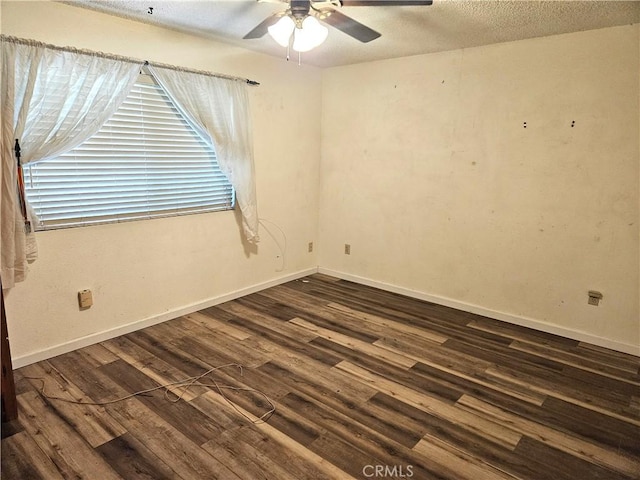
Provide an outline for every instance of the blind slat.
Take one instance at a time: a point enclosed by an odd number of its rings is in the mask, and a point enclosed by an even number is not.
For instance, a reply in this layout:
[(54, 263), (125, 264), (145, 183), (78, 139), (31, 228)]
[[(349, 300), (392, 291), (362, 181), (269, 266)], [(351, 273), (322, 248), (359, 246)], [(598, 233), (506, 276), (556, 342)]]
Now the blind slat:
[(96, 134), (74, 150), (54, 159), (23, 166), (27, 198), (40, 219), (39, 229), (63, 228), (165, 216), (207, 212), (232, 209), (234, 205), (234, 191), (228, 180), (219, 168), (215, 153), (188, 123), (172, 103), (160, 86), (143, 80), (137, 82), (123, 104)]

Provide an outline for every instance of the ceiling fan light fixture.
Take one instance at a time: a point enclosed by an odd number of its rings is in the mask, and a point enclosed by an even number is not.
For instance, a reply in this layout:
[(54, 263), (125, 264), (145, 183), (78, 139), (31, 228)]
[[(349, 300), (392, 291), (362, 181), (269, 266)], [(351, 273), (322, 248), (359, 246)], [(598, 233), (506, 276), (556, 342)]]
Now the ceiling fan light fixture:
[(289, 44), (290, 38), (296, 26), (294, 20), (290, 16), (286, 15), (281, 18), (273, 25), (268, 28), (268, 32), (273, 39), (280, 45), (286, 48)]
[(294, 30), (293, 50), (299, 52), (305, 52), (309, 51), (323, 43), (326, 39), (328, 35), (328, 29), (322, 25), (320, 23), (315, 17), (307, 16), (302, 22), (300, 28), (296, 27)]

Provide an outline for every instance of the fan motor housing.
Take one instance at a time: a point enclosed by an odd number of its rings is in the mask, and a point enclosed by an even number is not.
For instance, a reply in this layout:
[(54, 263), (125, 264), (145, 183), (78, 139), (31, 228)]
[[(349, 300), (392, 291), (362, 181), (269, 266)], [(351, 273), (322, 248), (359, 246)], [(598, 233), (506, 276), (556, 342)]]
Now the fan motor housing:
[(301, 18), (305, 17), (309, 14), (310, 8), (310, 0), (290, 0), (290, 10), (293, 17), (297, 18)]

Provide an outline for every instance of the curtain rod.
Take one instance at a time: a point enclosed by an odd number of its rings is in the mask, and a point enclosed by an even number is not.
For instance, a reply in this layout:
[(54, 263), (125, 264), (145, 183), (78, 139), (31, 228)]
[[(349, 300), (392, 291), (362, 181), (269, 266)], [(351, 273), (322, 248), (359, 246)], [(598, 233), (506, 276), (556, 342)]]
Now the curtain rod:
[(144, 61), (130, 57), (128, 57), (72, 47), (61, 47), (56, 45), (48, 44), (34, 40), (24, 39), (0, 34), (0, 40), (9, 42), (46, 48), (54, 50), (104, 58), (130, 63), (147, 65), (179, 71), (225, 79), (245, 82), (249, 85), (254, 86), (260, 85), (260, 83), (250, 79), (205, 71), (193, 69), (155, 62)]

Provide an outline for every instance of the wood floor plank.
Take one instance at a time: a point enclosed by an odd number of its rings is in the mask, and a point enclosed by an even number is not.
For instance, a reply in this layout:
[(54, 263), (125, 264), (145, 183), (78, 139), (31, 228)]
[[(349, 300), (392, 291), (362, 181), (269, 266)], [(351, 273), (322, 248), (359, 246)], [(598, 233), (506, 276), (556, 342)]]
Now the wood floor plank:
[(115, 385), (103, 382), (98, 368), (93, 365), (87, 365), (83, 362), (84, 358), (78, 351), (74, 351), (67, 354), (50, 359), (44, 362), (56, 371), (59, 377), (67, 379), (81, 391), (87, 399), (92, 400), (97, 402), (117, 398), (121, 390)]
[(481, 375), (472, 376), (449, 371), (419, 362), (410, 369), (422, 377), (431, 379), (431, 381), (439, 381), (446, 385), (456, 389), (461, 394), (465, 392), (482, 398), (493, 399), (506, 397), (519, 399), (535, 405), (542, 405), (548, 396), (539, 394), (512, 382), (504, 381), (490, 381)]
[(279, 378), (283, 382), (301, 391), (327, 398), (336, 398), (354, 405), (365, 402), (375, 394), (377, 390), (361, 383), (354, 383), (350, 377), (342, 373), (329, 370), (324, 372), (320, 371), (310, 371), (290, 365), (285, 365), (275, 360), (259, 367), (260, 371), (275, 378)]
[[(196, 357), (184, 350), (176, 349), (174, 344), (182, 341), (175, 341), (168, 344), (171, 348), (156, 344), (144, 332), (129, 337), (138, 345), (157, 356), (157, 361), (162, 357), (164, 363), (182, 373), (181, 380), (200, 376), (212, 369), (216, 369), (201, 379), (199, 383), (208, 383), (210, 387), (170, 388), (171, 392), (189, 402), (204, 392), (212, 389), (231, 401), (236, 402), (259, 416), (267, 412), (269, 408), (262, 395), (251, 391), (261, 386), (270, 394), (274, 393), (273, 387), (278, 383), (272, 382), (267, 386), (267, 380), (235, 363), (235, 359), (222, 359), (225, 363), (212, 364), (211, 359), (220, 360), (218, 356), (209, 351), (206, 356)], [(207, 424), (206, 416), (200, 419), (197, 412), (190, 412), (189, 408), (183, 409), (184, 403), (171, 404), (168, 408), (163, 408), (162, 401), (157, 395), (142, 398), (143, 403), (149, 403), (150, 408), (168, 414), (163, 418), (188, 437), (195, 435)], [(116, 362), (101, 368), (105, 373), (132, 392), (154, 387), (163, 384), (153, 370), (142, 368), (137, 373), (129, 372), (120, 364)], [(244, 377), (244, 370), (247, 370), (247, 378), (252, 381), (248, 386)], [(204, 443), (207, 439), (191, 439), (198, 443)], [(153, 363), (150, 359), (145, 363)], [(170, 399), (175, 399), (173, 394)], [(192, 343), (187, 347), (193, 347)]]
[(302, 327), (320, 337), (364, 354), (376, 356), (389, 363), (396, 366), (407, 369), (415, 365), (416, 361), (400, 353), (393, 352), (360, 340), (316, 325), (311, 322), (298, 318), (294, 318), (288, 322)]
[[(417, 422), (411, 428), (405, 428), (406, 417), (393, 415), (393, 410), (373, 407), (367, 402), (354, 402), (340, 395), (341, 391), (335, 393), (324, 388), (312, 387), (294, 374), (287, 374), (291, 392), (312, 398), (338, 412), (352, 418), (374, 430), (379, 432), (401, 444), (411, 447), (422, 437), (421, 423)], [(308, 421), (299, 418), (292, 409), (285, 408), (288, 417), (293, 415), (294, 419), (289, 422), (295, 429), (301, 429), (301, 432), (294, 431), (289, 434), (293, 439), (302, 435), (301, 443), (306, 444), (320, 435), (321, 430), (309, 425)], [(286, 430), (280, 427), (278, 422), (268, 421), (282, 431), (287, 431), (291, 429), (291, 425), (285, 425)], [(283, 402), (278, 402), (277, 408), (274, 420), (278, 418), (279, 413), (283, 410)], [(275, 373), (279, 370), (271, 370)], [(379, 414), (384, 411), (384, 415)]]
[(313, 292), (314, 295), (332, 302), (338, 302), (361, 311), (394, 318), (420, 320), (430, 324), (434, 323), (448, 326), (453, 325), (466, 326), (471, 318), (464, 312), (455, 312), (451, 309), (440, 305), (407, 297), (397, 294), (343, 280), (335, 282), (327, 282), (314, 276), (309, 278), (309, 284), (290, 282), (285, 286), (305, 292)]
[[(499, 470), (509, 473), (517, 478), (538, 480), (537, 464), (532, 465), (530, 459), (524, 458), (514, 453), (512, 447), (501, 445), (496, 442), (487, 441), (483, 431), (473, 431), (456, 420), (445, 419), (410, 405), (402, 400), (383, 393), (380, 393), (370, 399), (368, 403), (372, 408), (381, 409), (381, 414), (391, 418), (401, 418), (401, 422), (414, 431), (423, 433), (421, 438), (435, 438), (439, 440), (441, 446), (452, 451), (458, 449), (463, 452), (468, 453)], [(456, 475), (450, 475), (451, 478), (457, 479)]]
[(636, 372), (631, 372), (627, 370), (608, 366), (575, 353), (558, 350), (542, 345), (538, 345), (527, 342), (515, 341), (511, 344), (511, 348), (560, 361), (564, 364), (582, 372), (585, 374), (592, 373), (594, 378), (597, 377), (603, 380), (609, 378), (613, 380), (617, 380), (620, 387), (624, 388), (623, 384), (627, 384), (629, 388), (635, 387), (637, 389), (640, 385), (640, 381), (637, 377)]
[[(154, 356), (156, 363), (160, 361), (174, 369), (182, 375), (178, 380), (202, 375), (212, 369), (216, 369), (216, 375), (222, 375), (229, 378), (225, 373), (233, 370), (234, 373), (240, 373), (242, 369), (240, 360), (251, 362), (256, 356), (248, 358), (244, 356), (228, 354), (224, 347), (226, 341), (220, 337), (224, 335), (218, 335), (216, 344), (208, 343), (206, 345), (215, 345), (215, 350), (206, 349), (206, 355), (200, 350), (201, 355), (194, 355), (193, 349), (195, 345), (193, 341), (183, 339), (173, 340), (166, 343), (151, 334), (147, 335), (144, 331), (137, 334), (130, 337), (134, 343)], [(202, 341), (209, 340), (200, 335), (198, 339), (198, 346), (202, 346)], [(147, 370), (143, 369), (142, 372), (146, 374)], [(234, 341), (237, 349), (238, 342)], [(196, 388), (192, 393), (197, 393)], [(258, 361), (258, 365), (264, 362)]]
[(34, 480), (61, 480), (64, 478), (54, 463), (42, 450), (36, 443), (31, 435), (25, 431), (23, 431), (2, 440), (1, 456), (2, 460), (2, 475), (5, 479)]
[(124, 480), (178, 480), (181, 478), (160, 458), (151, 452), (142, 442), (138, 440), (129, 433), (125, 434), (99, 446), (96, 450), (112, 467)]
[(178, 317), (170, 321), (161, 323), (145, 328), (144, 331), (149, 334), (156, 337), (161, 337), (167, 342), (183, 338), (186, 336), (192, 336), (192, 332), (188, 329), (184, 328), (184, 324), (190, 324), (190, 322), (183, 317)]
[(612, 376), (612, 375), (594, 370), (577, 367), (572, 364), (567, 364), (562, 373), (568, 377), (574, 379), (583, 384), (589, 385), (595, 388), (600, 388), (615, 392), (616, 396), (622, 397), (622, 405), (626, 404), (628, 400), (633, 396), (640, 395), (640, 381)]
[[(294, 317), (298, 316), (298, 311), (292, 306), (286, 303), (279, 302), (262, 295), (262, 293), (254, 293), (240, 298), (233, 302), (237, 306), (247, 307), (254, 311), (283, 321), (287, 321)], [(219, 306), (223, 308), (230, 304), (224, 304)]]
[(391, 348), (399, 351), (418, 359), (419, 362), (459, 374), (470, 375), (480, 374), (490, 367), (494, 365), (492, 362), (486, 361), (465, 353), (454, 351), (440, 345), (425, 344), (419, 340), (409, 342), (396, 339), (382, 338), (374, 343), (384, 348)]
[(517, 340), (528, 343), (532, 345), (540, 345), (552, 349), (568, 351), (578, 346), (579, 342), (575, 340), (515, 325), (484, 317), (478, 316), (470, 321), (467, 326), (471, 328), (497, 334), (513, 340)]
[(334, 367), (352, 375), (354, 380), (360, 381), (375, 388), (379, 391), (394, 397), (402, 398), (402, 401), (422, 410), (450, 421), (456, 421), (472, 431), (483, 434), (487, 440), (492, 441), (508, 448), (514, 448), (522, 436), (508, 428), (496, 423), (468, 413), (440, 400), (425, 395), (380, 376), (346, 361), (344, 361)]
[[(316, 475), (318, 471), (322, 473), (322, 478), (346, 480), (356, 480), (345, 471), (336, 466), (336, 462), (330, 461), (317, 454), (313, 451), (305, 447), (293, 439), (272, 426), (267, 422), (258, 422), (253, 424), (258, 430), (284, 448), (286, 452), (296, 457), (300, 460), (314, 466), (310, 471), (310, 476), (304, 475), (300, 478), (311, 479), (321, 478)], [(213, 402), (224, 406), (220, 397), (209, 394), (205, 394)], [(244, 412), (244, 414), (251, 417), (250, 412)], [(255, 416), (253, 419), (258, 420)]]
[(419, 421), (413, 422), (409, 422), (406, 415), (400, 414), (396, 409), (387, 408), (383, 405), (378, 404), (373, 400), (378, 394), (364, 404), (345, 408), (344, 404), (336, 402), (326, 402), (324, 403), (337, 411), (350, 416), (355, 420), (373, 430), (407, 448), (413, 448), (426, 431), (425, 424)]
[(290, 451), (280, 448), (277, 442), (254, 426), (243, 427), (206, 444), (204, 448), (217, 458), (224, 458), (231, 469), (246, 480), (263, 479), (268, 480), (272, 479), (297, 480), (304, 478), (323, 480), (331, 479), (326, 474), (305, 459)]
[(574, 351), (583, 356), (599, 362), (603, 364), (628, 371), (632, 373), (635, 371), (639, 378), (640, 376), (640, 357), (638, 356), (613, 350), (584, 342), (580, 342)]
[(503, 471), (475, 456), (442, 441), (436, 437), (430, 436), (425, 436), (412, 450), (426, 458), (429, 462), (440, 465), (446, 469), (446, 476), (463, 480), (515, 480), (517, 477), (507, 472)]
[[(525, 436), (516, 448), (517, 452), (524, 456), (535, 459), (545, 459), (541, 462), (541, 469), (546, 469), (547, 473), (551, 473), (551, 478), (565, 478), (569, 477), (587, 480), (597, 479), (600, 480), (621, 480), (628, 477), (616, 471), (588, 461), (554, 448), (543, 442)], [(636, 476), (640, 474), (640, 470), (636, 470), (631, 474)]]
[(286, 480), (296, 480), (296, 477), (273, 462), (269, 456), (263, 455), (259, 452), (251, 445), (239, 440), (235, 432), (231, 438), (222, 437), (204, 444), (203, 448), (210, 453), (213, 457), (217, 458), (242, 479), (268, 480), (274, 478)]
[(1, 439), (8, 438), (20, 432), (24, 431), (24, 428), (19, 420), (16, 418), (2, 423), (2, 427), (0, 430), (0, 435)]
[(590, 390), (589, 386), (576, 382), (572, 382), (563, 375), (531, 375), (521, 372), (516, 368), (496, 367), (488, 369), (485, 373), (489, 378), (493, 377), (503, 380), (518, 383), (538, 393), (570, 402), (575, 404), (636, 425), (640, 425), (640, 420), (633, 411), (628, 408), (628, 403), (623, 396), (619, 395), (617, 399), (613, 397), (617, 392), (609, 392), (603, 389), (597, 389), (604, 397), (599, 396)]
[[(54, 410), (56, 414), (68, 424), (73, 426), (76, 432), (90, 445), (95, 448), (123, 434), (126, 430), (119, 424), (102, 408), (95, 408), (95, 406), (74, 404), (61, 401), (52, 400), (49, 404), (50, 408)], [(29, 365), (23, 369), (23, 373), (29, 377), (38, 390), (44, 389), (47, 394), (76, 402), (83, 402), (89, 400), (79, 388), (61, 375), (57, 370), (49, 367), (47, 363), (43, 362), (38, 364)]]
[(139, 347), (138, 352), (147, 352), (151, 354), (151, 357), (147, 357), (145, 353), (141, 353), (146, 360), (142, 366), (138, 361), (134, 365), (141, 366), (140, 371), (146, 374), (151, 370), (161, 373), (168, 372), (174, 380), (180, 380), (186, 377), (197, 375), (211, 367), (204, 359), (197, 359), (174, 347), (175, 339), (167, 342), (160, 339), (153, 334), (145, 331), (139, 331), (131, 334), (128, 337), (132, 343)]
[(312, 344), (294, 339), (288, 339), (278, 338), (278, 334), (272, 335), (271, 334), (263, 335), (255, 324), (252, 324), (246, 328), (258, 331), (255, 336), (243, 341), (243, 345), (268, 355), (273, 359), (273, 354), (281, 354), (293, 363), (298, 363), (302, 360), (316, 362), (329, 367), (333, 366), (341, 360), (339, 357), (329, 355), (325, 352), (318, 349)]
[(147, 361), (151, 361), (155, 358), (153, 354), (138, 345), (128, 336), (120, 336), (101, 343), (101, 345), (114, 355), (132, 365), (140, 364), (142, 367)]
[[(247, 348), (238, 348), (237, 352), (229, 352), (225, 345), (221, 345), (216, 342), (214, 338), (209, 338), (203, 335), (199, 335), (194, 338), (176, 340), (169, 342), (171, 346), (185, 355), (192, 357), (195, 362), (200, 362), (203, 369), (206, 367), (210, 368), (224, 365), (240, 363), (246, 366), (257, 366), (264, 363), (261, 352), (257, 352), (253, 355), (248, 357), (243, 355)], [(254, 360), (259, 357), (261, 359), (254, 364)]]
[(367, 453), (363, 452), (358, 449), (351, 443), (332, 433), (328, 432), (316, 440), (309, 446), (309, 450), (315, 453), (322, 458), (331, 458), (334, 465), (347, 474), (355, 478), (362, 478), (364, 465), (379, 465), (382, 461)]
[(107, 409), (120, 423), (126, 427), (128, 432), (140, 442), (144, 444), (154, 455), (162, 459), (181, 478), (185, 480), (200, 480), (206, 478), (225, 480), (239, 480), (237, 476), (223, 464), (208, 453), (136, 399), (132, 399), (108, 406)]
[(625, 475), (633, 476), (640, 470), (640, 460), (622, 452), (608, 449), (596, 444), (532, 421), (519, 417), (487, 403), (465, 395), (458, 401), (458, 405), (464, 407), (469, 411), (521, 434), (527, 436), (558, 450), (566, 452), (579, 459), (587, 461), (599, 466), (619, 472)]
[(323, 434), (323, 429), (309, 420), (306, 415), (295, 408), (288, 407), (286, 400), (292, 394), (288, 394), (278, 402), (276, 410), (268, 421), (270, 425), (301, 445), (307, 447)]
[(246, 425), (248, 420), (238, 415), (238, 413), (227, 405), (221, 409), (219, 396), (214, 392), (208, 392), (190, 401), (189, 404), (207, 416), (225, 432)]
[(407, 369), (388, 362), (384, 359), (376, 356), (374, 352), (370, 354), (364, 354), (356, 349), (355, 351), (343, 345), (335, 343), (328, 339), (320, 338), (310, 342), (314, 345), (366, 369), (388, 378), (392, 378), (398, 383), (406, 387), (411, 388), (419, 392), (423, 392), (446, 401), (453, 403), (462, 395), (462, 390), (457, 388), (450, 383), (440, 381), (434, 378), (424, 376), (418, 373), (413, 369)]
[(110, 363), (118, 359), (118, 357), (108, 350), (103, 346), (99, 344), (95, 344), (83, 348), (78, 351), (81, 355), (87, 359), (87, 361), (93, 365), (98, 366)]
[[(215, 356), (211, 358), (207, 356), (199, 357), (215, 365), (221, 365), (227, 363), (241, 363), (244, 367), (254, 368), (270, 360), (269, 356), (248, 346), (242, 341), (235, 340), (225, 335), (206, 334), (202, 334), (197, 337), (200, 344), (205, 349), (214, 350)], [(181, 347), (184, 352), (191, 352), (189, 345), (193, 342), (193, 337), (172, 342), (172, 345)]]
[(415, 328), (400, 322), (394, 322), (385, 318), (360, 312), (340, 304), (325, 301), (315, 302), (315, 297), (298, 292), (294, 293), (285, 288), (274, 288), (261, 293), (265, 296), (296, 306), (303, 318), (326, 328), (337, 331), (348, 336), (354, 336), (354, 332), (368, 334), (364, 341), (369, 342), (386, 338), (391, 338), (413, 342), (417, 340), (426, 341), (427, 345), (439, 344), (446, 340), (444, 336), (433, 334), (429, 330)]
[(498, 366), (504, 366), (509, 367), (517, 363), (519, 370), (526, 372), (531, 372), (532, 375), (547, 375), (554, 372), (561, 372), (564, 366), (561, 362), (544, 358), (525, 352), (521, 352), (510, 348), (511, 341), (507, 344), (501, 344), (493, 342), (479, 341), (478, 340), (460, 337), (448, 340), (441, 345), (451, 351), (456, 351), (482, 359), (492, 363)]
[[(259, 416), (268, 412), (270, 405), (265, 401), (264, 394), (275, 400), (289, 391), (280, 383), (238, 362), (247, 358), (242, 355), (234, 355), (224, 347), (225, 341), (212, 342), (199, 335), (197, 340), (186, 341), (182, 339), (170, 341), (167, 348), (158, 344), (143, 334), (131, 336), (133, 342), (156, 356), (163, 358), (165, 362), (184, 373), (184, 378), (198, 377), (210, 370), (214, 370), (201, 379), (199, 383), (209, 383), (208, 390), (213, 390), (233, 402)], [(164, 419), (187, 430), (182, 432), (188, 436), (198, 431), (198, 423), (206, 424), (206, 419), (191, 418), (197, 425), (192, 431), (188, 426), (188, 411), (183, 419), (168, 417)], [(184, 395), (185, 400), (191, 402), (203, 392), (203, 387), (194, 387), (187, 391), (180, 389), (175, 390), (177, 394)], [(239, 340), (232, 343), (241, 353), (245, 351), (244, 345), (241, 349)], [(173, 415), (180, 411), (180, 405), (175, 405)], [(112, 377), (118, 377), (117, 371)], [(126, 373), (119, 377), (126, 378)], [(134, 380), (130, 388), (136, 384)], [(162, 407), (156, 403), (155, 407)], [(143, 369), (141, 373), (148, 372)]]
[[(458, 370), (455, 371), (431, 361), (420, 352), (416, 354), (411, 353), (405, 354), (417, 362), (411, 368), (416, 372), (427, 372), (435, 378), (440, 378), (447, 377), (452, 379), (450, 385), (464, 386), (471, 389), (485, 387), (484, 393), (489, 395), (493, 391), (500, 391), (505, 394), (539, 405), (545, 400), (546, 395), (523, 388), (520, 384), (503, 379), (499, 382), (494, 379), (490, 381), (484, 377), (484, 370), (476, 370), (475, 374), (469, 375)], [(400, 352), (402, 351), (393, 346), (386, 344), (381, 344), (382, 347), (394, 352)]]
[[(196, 444), (200, 445), (208, 441), (213, 437), (222, 433), (223, 429), (217, 425), (207, 416), (193, 408), (187, 401), (177, 401), (176, 395), (180, 395), (180, 390), (174, 390), (175, 394), (165, 398), (164, 389), (136, 397), (138, 401), (150, 410), (155, 412), (159, 417)], [(129, 368), (126, 362), (119, 360), (104, 367), (102, 371), (115, 382), (130, 392), (134, 392), (157, 387), (158, 383), (145, 375), (138, 370)], [(203, 387), (192, 387), (196, 389), (203, 389)]]
[(329, 311), (335, 311), (340, 312), (343, 316), (350, 316), (359, 320), (361, 325), (367, 325), (380, 336), (398, 336), (402, 339), (406, 339), (413, 340), (414, 338), (427, 339), (437, 344), (441, 344), (448, 340), (447, 336), (435, 334), (424, 328), (419, 328), (400, 322), (390, 320), (380, 316), (362, 312), (334, 302), (332, 302), (327, 305)]
[[(368, 478), (543, 480), (639, 480), (640, 472), (640, 358), (607, 349), (320, 274), (315, 274), (19, 369), (14, 372), (21, 416), (2, 427), (2, 477), (11, 480), (40, 479), (221, 480), (350, 480)], [(178, 402), (167, 401), (160, 390), (120, 400), (139, 390), (197, 377), (213, 369), (200, 386), (192, 386)], [(78, 405), (50, 399), (49, 394), (79, 401), (108, 402), (101, 405)], [(44, 377), (45, 392), (35, 377)]]
[[(416, 451), (390, 439), (352, 417), (327, 407), (308, 397), (295, 394), (290, 394), (281, 402), (300, 412), (310, 421), (330, 433), (321, 435), (309, 448), (321, 450), (331, 448), (341, 449), (340, 458), (346, 457), (350, 458), (349, 465), (343, 464), (342, 468), (354, 474), (358, 473), (362, 474), (371, 470), (370, 466), (383, 465), (394, 466), (405, 471), (411, 466), (412, 473), (419, 478), (438, 477), (446, 473), (431, 461), (427, 461)], [(350, 442), (346, 445), (337, 439), (351, 437)]]
[[(265, 362), (260, 361), (257, 365), (243, 362), (247, 359), (239, 354), (232, 357), (219, 353), (219, 347), (208, 342), (206, 346), (192, 339), (192, 341), (175, 343), (175, 347), (180, 349), (184, 355), (189, 355), (203, 362), (208, 368), (226, 366), (217, 370), (209, 376), (225, 384), (240, 388), (251, 388), (262, 391), (275, 400), (288, 393), (289, 389), (284, 384), (278, 380), (262, 374), (257, 368)], [(243, 348), (240, 353), (244, 352)]]
[(543, 405), (544, 412), (540, 413), (536, 418), (543, 418), (556, 429), (573, 432), (583, 438), (588, 438), (590, 442), (595, 442), (616, 451), (622, 451), (632, 456), (640, 459), (640, 426), (628, 422), (615, 419), (603, 414), (560, 399), (549, 397)]
[[(316, 334), (289, 322), (290, 318), (295, 318), (295, 316), (284, 320), (261, 312), (244, 304), (232, 303), (228, 303), (220, 306), (220, 308), (237, 316), (238, 318), (253, 321), (269, 327), (269, 329), (291, 339), (303, 342), (307, 342), (315, 338)], [(280, 316), (289, 317), (289, 314)], [(241, 321), (237, 324), (242, 325)]]
[[(340, 281), (331, 286), (324, 282), (320, 285), (312, 279), (310, 284), (301, 284), (287, 283), (285, 287), (315, 295), (325, 300), (329, 303), (335, 302), (365, 313), (381, 316), (387, 318), (413, 326), (423, 327), (435, 334), (447, 336), (450, 332), (454, 333), (465, 326), (469, 322), (469, 318), (460, 318), (460, 315), (453, 315), (445, 308), (426, 302), (421, 302), (419, 308), (412, 304), (412, 300), (408, 301), (402, 308), (393, 308), (387, 301), (387, 297), (375, 292), (363, 294), (356, 287), (349, 291), (350, 282)], [(496, 340), (501, 338), (492, 334), (487, 334), (486, 337)], [(392, 296), (390, 300), (396, 300)]]
[[(240, 305), (240, 310), (244, 312), (242, 317), (238, 317), (231, 313), (228, 321), (233, 324), (251, 332), (253, 336), (243, 341), (243, 344), (255, 349), (259, 352), (270, 354), (269, 350), (264, 350), (268, 344), (272, 345), (271, 349), (275, 348), (282, 349), (311, 358), (326, 364), (333, 365), (339, 360), (314, 351), (307, 343), (310, 339), (315, 338), (316, 335), (300, 327), (281, 320), (277, 320), (266, 315), (257, 314), (251, 311), (247, 311), (245, 306)], [(261, 345), (256, 345), (257, 337), (261, 337)]]
[[(120, 356), (123, 360), (149, 377), (156, 381), (158, 385), (163, 385), (183, 380), (190, 375), (180, 369), (173, 366), (139, 345), (134, 340), (140, 341), (141, 332), (134, 332), (131, 336), (126, 339), (111, 340), (103, 343), (107, 349)], [(191, 390), (184, 393), (184, 398), (187, 402), (192, 399), (197, 395), (197, 391)], [(174, 351), (175, 356), (180, 354)], [(115, 398), (112, 394), (109, 399)], [(129, 391), (125, 393), (133, 393)]]
[(320, 307), (324, 307), (329, 303), (327, 300), (300, 290), (293, 290), (287, 286), (293, 283), (307, 284), (311, 281), (307, 278), (303, 278), (284, 284), (275, 286), (260, 292), (263, 295), (274, 299), (284, 303), (292, 303), (297, 307), (305, 309), (311, 306), (315, 308)]
[[(379, 392), (366, 402), (365, 407), (370, 417), (383, 419), (388, 424), (386, 428), (378, 431), (399, 430), (399, 435), (394, 439), (410, 448), (414, 447), (426, 434), (438, 432), (441, 436), (444, 436), (452, 442), (472, 443), (480, 438), (462, 428), (456, 423), (449, 422), (423, 410), (415, 407), (402, 400), (385, 393)], [(375, 423), (364, 421), (360, 421), (375, 429)], [(391, 434), (386, 435), (392, 438)]]
[(220, 321), (213, 317), (197, 312), (191, 314), (185, 315), (184, 318), (190, 321), (206, 326), (206, 328), (216, 333), (222, 333), (232, 338), (240, 341), (249, 337), (251, 334), (226, 322)]
[(68, 424), (60, 417), (42, 397), (35, 393), (26, 393), (19, 396), (18, 400), (22, 421), (26, 429), (45, 455), (52, 460), (64, 478), (99, 478), (103, 480), (121, 480), (120, 476), (80, 436), (74, 433), (74, 426)]

